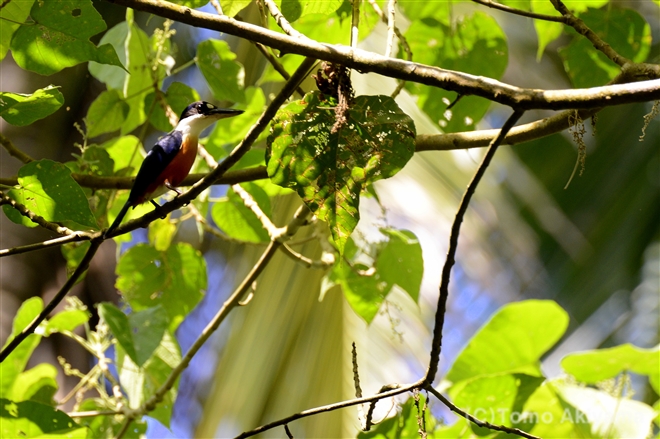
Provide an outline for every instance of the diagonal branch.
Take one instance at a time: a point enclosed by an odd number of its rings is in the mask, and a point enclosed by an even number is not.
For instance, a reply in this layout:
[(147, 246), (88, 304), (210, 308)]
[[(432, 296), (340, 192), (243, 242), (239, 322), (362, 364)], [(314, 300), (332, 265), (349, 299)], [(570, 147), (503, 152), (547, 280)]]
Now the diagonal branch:
[[(536, 109), (580, 109), (636, 102), (643, 102), (660, 99), (660, 80), (650, 80), (637, 83), (571, 90), (545, 90), (520, 88), (488, 78), (439, 68), (422, 64), (385, 57), (369, 51), (338, 45), (323, 44), (306, 38), (297, 38), (227, 17), (202, 12), (168, 2), (153, 0), (108, 0), (134, 9), (147, 12), (193, 26), (227, 33), (269, 46), (287, 53), (293, 53), (340, 64), (364, 73), (371, 72), (398, 79), (410, 81), (453, 91), (461, 95), (476, 95), (507, 106), (523, 110)], [(649, 73), (653, 73), (654, 77), (660, 77), (660, 65), (657, 69), (649, 67)]]
[(36, 330), (39, 325), (55, 308), (68, 293), (82, 275), (87, 269), (90, 262), (103, 241), (101, 240), (91, 241), (91, 245), (75, 270), (58, 292), (37, 317), (24, 329), (11, 340), (0, 353), (0, 362), (3, 362), (20, 344), (23, 341)]
[(467, 187), (455, 216), (451, 230), (446, 260), (442, 271), (438, 303), (435, 318), (429, 365), (426, 375), (423, 381), (424, 387), (431, 386), (437, 373), (442, 343), (442, 334), (446, 309), (451, 270), (454, 265), (461, 225), (471, 199), (494, 155), (507, 134), (523, 114), (522, 110), (514, 110), (513, 114), (507, 119), (496, 138), (492, 141), (477, 170)]
[(30, 156), (19, 149), (6, 137), (0, 132), (0, 143), (7, 151), (10, 155), (16, 158), (26, 165), (28, 163), (34, 160)]
[(530, 18), (553, 22), (566, 23), (566, 18), (562, 16), (555, 16), (536, 13), (519, 9), (513, 8), (509, 6), (490, 0), (472, 0), (473, 2), (495, 9), (499, 10), (516, 15), (522, 16)]

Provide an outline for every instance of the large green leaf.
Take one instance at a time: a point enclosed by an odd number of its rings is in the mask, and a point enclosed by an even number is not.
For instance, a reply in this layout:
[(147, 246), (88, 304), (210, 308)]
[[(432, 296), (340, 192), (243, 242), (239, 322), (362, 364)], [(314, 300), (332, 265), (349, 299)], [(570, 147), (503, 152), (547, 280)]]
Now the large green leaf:
[(140, 140), (137, 137), (130, 135), (110, 139), (99, 147), (106, 150), (114, 163), (113, 171), (116, 173), (120, 171), (129, 171), (128, 173), (124, 172), (121, 175), (130, 175), (135, 174), (143, 161), (144, 149)]
[(389, 239), (383, 249), (379, 252), (375, 267), (380, 276), (381, 280), (390, 285), (397, 285), (406, 291), (416, 303), (418, 299), (423, 275), (423, 262), (421, 246), (415, 235), (411, 232), (406, 230), (386, 229), (381, 229), (381, 232), (386, 235)]
[(29, 125), (37, 120), (45, 118), (60, 108), (64, 102), (64, 98), (57, 87), (49, 86), (36, 91), (32, 94), (25, 94), (5, 92), (0, 92), (0, 116), (12, 125), (21, 126)]
[(631, 400), (620, 395), (614, 396), (600, 390), (561, 382), (555, 382), (551, 385), (563, 400), (585, 415), (588, 422), (583, 424), (590, 426), (589, 437), (603, 438), (647, 439), (653, 427), (653, 421), (657, 415), (652, 407), (639, 401)]
[(0, 399), (0, 436), (4, 438), (37, 438), (47, 434), (49, 437), (87, 438), (88, 429), (81, 427), (63, 412), (46, 405), (31, 401), (13, 402), (6, 399)]
[[(643, 17), (637, 12), (630, 9), (610, 8), (603, 10), (590, 8), (579, 16), (590, 28), (619, 54), (636, 62), (645, 61), (650, 49), (651, 41), (651, 32), (650, 27)], [(599, 51), (583, 36), (571, 31), (574, 38), (570, 44), (560, 49), (559, 53), (563, 60), (565, 69), (574, 85), (582, 88), (603, 85), (619, 73), (620, 68)]]
[[(405, 34), (417, 62), (495, 79), (500, 79), (507, 65), (508, 55), (506, 36), (493, 18), (485, 14), (477, 12), (471, 16), (459, 18), (457, 23), (449, 25), (434, 19), (427, 19), (413, 22)], [(421, 109), (446, 132), (473, 130), (489, 108), (490, 102), (484, 99), (472, 96), (465, 96), (451, 109), (447, 110), (448, 105), (457, 98), (456, 92), (449, 92), (436, 87), (429, 87), (418, 84), (407, 83), (406, 89), (419, 96), (418, 104)]]
[[(124, 69), (116, 66), (104, 64), (99, 64), (90, 60), (88, 67), (89, 71), (95, 78), (104, 83), (110, 89), (123, 90), (126, 78), (128, 74)], [(129, 31), (128, 22), (122, 21), (105, 33), (101, 39), (99, 44), (109, 44), (113, 46), (122, 65), (126, 65), (126, 51), (125, 44)]]
[(85, 120), (87, 128), (87, 134), (89, 138), (119, 130), (124, 123), (129, 113), (129, 106), (123, 99), (123, 97), (118, 90), (110, 89), (101, 93), (92, 103), (89, 109)]
[(127, 134), (147, 120), (145, 105), (145, 97), (156, 86), (161, 85), (158, 83), (154, 84), (154, 80), (152, 76), (150, 42), (146, 33), (134, 22), (132, 10), (127, 9), (127, 15), (128, 30), (125, 43), (126, 57), (126, 64), (129, 74), (124, 82), (123, 93), (129, 108), (129, 112), (121, 129), (121, 134)]
[(72, 0), (66, 1), (47, 0), (34, 2), (30, 14), (35, 23), (23, 25), (15, 32), (10, 46), (15, 60), (20, 67), (44, 75), (49, 75), (82, 62), (90, 61), (122, 67), (122, 65), (113, 47), (109, 45), (96, 46), (88, 39), (106, 29), (105, 21), (93, 6), (91, 0)]
[(273, 121), (268, 139), (268, 173), (273, 183), (296, 190), (306, 204), (320, 219), (329, 223), (336, 246), (342, 252), (347, 239), (357, 224), (359, 217), (359, 194), (366, 185), (374, 181), (395, 175), (408, 161), (414, 153), (415, 128), (412, 119), (400, 110), (394, 100), (386, 96), (359, 96), (348, 110), (346, 123), (333, 132), (335, 123), (334, 100), (321, 101), (317, 91), (306, 95), (302, 101), (294, 102), (281, 109)]
[(215, 98), (219, 100), (227, 100), (235, 102), (245, 102), (244, 79), (244, 70), (242, 65), (236, 61), (236, 56), (231, 50), (227, 42), (213, 39), (209, 39), (200, 43), (197, 48), (197, 55), (196, 59), (198, 67), (204, 76)]
[(140, 311), (134, 312), (127, 316), (126, 314), (110, 303), (103, 303), (98, 306), (100, 316), (105, 320), (114, 336), (127, 354), (140, 367), (150, 358), (160, 343), (168, 323), (168, 316), (160, 305)]
[(24, 1), (15, 1), (5, 2), (0, 10), (0, 21), (3, 25), (0, 25), (0, 61), (2, 61), (10, 47), (10, 43), (14, 34), (19, 28), (21, 24), (26, 22), (33, 4), (35, 0), (26, 0)]
[(207, 285), (206, 264), (200, 252), (188, 244), (179, 243), (170, 247), (165, 251), (159, 251), (150, 246), (142, 244), (133, 247), (123, 254), (119, 261), (116, 271), (118, 276), (116, 286), (123, 294), (125, 298), (134, 311), (139, 311), (154, 307), (160, 304), (166, 310), (169, 317), (169, 329), (173, 331), (199, 301)]
[(447, 379), (455, 383), (483, 375), (520, 372), (535, 376), (540, 376), (539, 361), (542, 355), (556, 343), (564, 333), (568, 324), (568, 314), (554, 301), (528, 300), (504, 306), (477, 332), (458, 356), (447, 375)]
[[(95, 219), (90, 209), (88, 201), (82, 189), (71, 176), (71, 172), (65, 165), (49, 160), (42, 160), (29, 163), (20, 168), (18, 175), (18, 186), (11, 189), (7, 194), (12, 198), (32, 212), (42, 217), (48, 221), (60, 223), (76, 230), (94, 230), (98, 229)], [(36, 227), (36, 223), (21, 215), (12, 207), (5, 205), (3, 209), (8, 218), (14, 222), (29, 227)]]
[[(9, 354), (5, 360), (0, 365), (0, 397), (6, 397), (9, 390), (14, 384), (16, 377), (24, 370), (31, 355), (42, 337), (36, 334), (31, 334)], [(39, 297), (34, 297), (25, 301), (18, 310), (14, 319), (12, 328), (12, 332), (5, 343), (5, 347), (34, 320), (43, 309), (43, 300)]]
[[(181, 360), (180, 351), (175, 339), (170, 334), (166, 332), (161, 342), (151, 358), (141, 367), (134, 363), (120, 346), (117, 350), (117, 365), (120, 381), (127, 395), (130, 408), (137, 408), (146, 401), (158, 390)], [(164, 395), (163, 399), (149, 415), (169, 427), (172, 410), (177, 393), (178, 383)]]
[(643, 349), (627, 343), (616, 347), (569, 354), (561, 360), (561, 364), (565, 371), (569, 373), (582, 382), (593, 384), (616, 376), (623, 372), (633, 372), (655, 378), (652, 382), (658, 383), (660, 372), (660, 346), (650, 349)]
[[(229, 236), (235, 239), (254, 243), (263, 242), (268, 242), (270, 238), (268, 233), (253, 211), (247, 207), (239, 196), (235, 193), (233, 189), (229, 189), (227, 195), (227, 199), (214, 204), (212, 210), (212, 217), (217, 226), (221, 229)], [(272, 217), (269, 197), (263, 189), (254, 183), (245, 183), (240, 186), (250, 193), (261, 209), (268, 217)]]
[(19, 374), (14, 381), (11, 390), (6, 397), (16, 402), (29, 400), (49, 405), (54, 405), (53, 398), (58, 388), (56, 379), (58, 371), (53, 365), (45, 363), (41, 363), (30, 369)]
[(293, 22), (306, 15), (313, 14), (321, 14), (328, 15), (336, 11), (342, 4), (344, 0), (309, 0), (302, 2), (298, 0), (280, 0), (282, 14), (291, 22)]

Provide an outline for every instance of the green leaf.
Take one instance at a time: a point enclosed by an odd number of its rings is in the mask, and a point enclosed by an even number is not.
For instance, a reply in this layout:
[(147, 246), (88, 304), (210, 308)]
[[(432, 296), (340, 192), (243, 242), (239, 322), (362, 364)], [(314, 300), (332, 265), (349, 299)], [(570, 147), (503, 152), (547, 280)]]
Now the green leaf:
[(106, 150), (114, 163), (113, 173), (123, 170), (126, 170), (130, 172), (121, 175), (127, 175), (134, 174), (141, 165), (145, 154), (142, 144), (138, 138), (131, 135), (111, 139), (99, 146)]
[(159, 251), (150, 246), (142, 244), (133, 247), (124, 253), (120, 259), (116, 271), (118, 277), (116, 285), (135, 312), (159, 305), (163, 306), (169, 317), (169, 327), (172, 332), (199, 301), (207, 285), (206, 263), (201, 253), (185, 242), (170, 246), (166, 251)]
[[(501, 375), (482, 376), (466, 382), (462, 385), (456, 386), (450, 391), (454, 403), (479, 419), (493, 424), (518, 427), (526, 427), (526, 424), (520, 424), (524, 404), (534, 392), (544, 381), (544, 377), (535, 377), (522, 374), (505, 374)], [(488, 429), (478, 427), (473, 424), (472, 428), (477, 435), (482, 436), (491, 433)]]
[(17, 402), (30, 400), (44, 404), (50, 405), (54, 405), (53, 398), (58, 388), (56, 379), (58, 370), (52, 365), (45, 363), (41, 363), (17, 376), (7, 397), (13, 401)]
[(162, 221), (155, 221), (149, 224), (148, 235), (149, 243), (155, 248), (160, 251), (165, 251), (170, 245), (176, 233), (177, 227), (171, 220), (170, 222), (169, 216)]
[[(640, 62), (645, 61), (650, 51), (651, 39), (650, 26), (639, 13), (630, 9), (610, 8), (604, 10), (590, 9), (579, 16), (590, 28), (619, 54), (630, 59), (634, 62)], [(586, 88), (605, 84), (620, 72), (620, 68), (599, 51), (595, 49), (587, 39), (571, 30), (574, 37), (571, 43), (558, 51), (564, 63), (564, 67), (572, 82), (577, 87)]]
[[(172, 82), (164, 96), (165, 100), (176, 114), (180, 115), (187, 106), (191, 103), (201, 99), (197, 91), (182, 83), (178, 82)], [(168, 132), (173, 128), (161, 105), (153, 102), (155, 95), (152, 93), (145, 98), (145, 108), (154, 108), (150, 116), (150, 121), (154, 127), (161, 131)]]
[(33, 3), (30, 15), (35, 23), (21, 26), (15, 33), (10, 45), (15, 61), (21, 68), (45, 75), (49, 75), (86, 61), (90, 61), (122, 67), (113, 46), (108, 45), (96, 46), (88, 39), (106, 29), (105, 21), (93, 6), (91, 0), (72, 0), (65, 2), (48, 0)]
[[(518, 386), (516, 378), (512, 375), (489, 376), (485, 376), (477, 378), (468, 382), (454, 398), (454, 403), (479, 419), (493, 424), (511, 426), (511, 411), (516, 398)], [(472, 429), (479, 434), (479, 430), (476, 426)]]
[[(151, 73), (150, 50), (151, 44), (147, 35), (134, 23), (132, 10), (127, 9), (127, 14), (128, 31), (125, 44), (126, 50), (126, 63), (129, 73), (123, 88), (124, 97), (129, 106), (129, 113), (121, 129), (121, 135), (127, 134), (147, 120), (147, 116), (145, 110), (145, 97), (154, 88), (153, 79)], [(156, 85), (160, 86), (160, 82)]]
[(387, 96), (359, 96), (348, 111), (347, 122), (339, 129), (332, 133), (335, 122), (334, 100), (320, 101), (317, 91), (306, 95), (304, 100), (292, 103), (281, 109), (272, 122), (267, 155), (268, 173), (273, 183), (296, 190), (306, 204), (320, 219), (329, 223), (335, 243), (341, 254), (350, 234), (357, 224), (359, 217), (359, 195), (366, 185), (379, 179), (392, 177), (407, 163), (414, 153), (415, 128), (412, 119), (400, 110), (394, 100)]
[(616, 397), (599, 390), (555, 381), (552, 385), (562, 399), (585, 415), (591, 427), (590, 432), (591, 437), (600, 438), (646, 439), (652, 426), (656, 414), (652, 407), (639, 401), (624, 398), (620, 396)]
[[(32, 94), (24, 94), (5, 92), (0, 92), (0, 116), (12, 125), (21, 126), (25, 126), (44, 118), (52, 114), (61, 107), (64, 102), (64, 98), (57, 87), (49, 86), (36, 91)], [(0, 14), (1, 12), (5, 9), (0, 9)]]
[[(99, 64), (90, 60), (88, 67), (90, 74), (101, 82), (105, 83), (109, 89), (123, 90), (126, 79), (128, 75), (127, 71), (122, 68), (116, 66), (104, 64)], [(105, 33), (101, 39), (99, 45), (110, 44), (115, 50), (122, 65), (127, 65), (125, 42), (128, 37), (128, 22), (122, 21), (116, 25)]]
[(389, 240), (385, 246), (379, 253), (375, 266), (381, 280), (386, 282), (390, 285), (397, 285), (407, 292), (414, 301), (418, 301), (423, 273), (423, 262), (421, 246), (415, 235), (411, 232), (406, 230), (386, 229), (381, 229), (382, 233), (389, 237)]
[[(88, 201), (82, 189), (71, 176), (71, 172), (65, 165), (46, 159), (38, 161), (33, 161), (21, 167), (18, 173), (18, 186), (11, 189), (7, 194), (12, 198), (32, 212), (42, 217), (48, 221), (60, 223), (76, 230), (98, 230), (96, 221), (90, 209)], [(4, 205), (3, 209), (8, 218), (14, 222), (29, 227), (37, 226), (29, 219), (21, 215), (10, 206)]]
[(226, 100), (245, 103), (244, 78), (245, 73), (243, 67), (239, 62), (235, 61), (236, 56), (231, 50), (227, 42), (213, 39), (209, 39), (200, 43), (197, 47), (197, 55), (196, 60), (199, 68), (206, 80), (215, 98), (219, 100)]
[(616, 347), (569, 354), (561, 360), (561, 364), (564, 370), (580, 381), (592, 384), (614, 377), (623, 372), (632, 372), (647, 376), (660, 375), (660, 345), (650, 349), (643, 349), (627, 343)]
[(168, 323), (168, 317), (161, 305), (132, 313), (127, 316), (120, 310), (110, 303), (103, 303), (98, 306), (100, 315), (106, 322), (119, 343), (136, 365), (140, 367), (148, 361), (160, 343)]
[[(67, 274), (70, 276), (77, 268), (90, 247), (90, 241), (85, 241), (83, 242), (78, 242), (70, 243), (66, 244), (61, 247), (61, 251), (67, 262), (66, 264)], [(86, 273), (83, 273), (80, 280), (84, 277)]]
[(539, 437), (548, 438), (558, 438), (589, 437), (590, 426), (585, 415), (560, 399), (555, 392), (551, 383), (546, 382), (539, 386), (525, 403), (524, 408), (520, 412), (519, 421), (516, 426)]
[(327, 291), (336, 285), (341, 286), (344, 296), (353, 310), (369, 324), (373, 320), (386, 296), (391, 289), (391, 285), (381, 281), (379, 271), (371, 270), (365, 265), (360, 262), (360, 253), (353, 239), (349, 237), (345, 247), (344, 258), (335, 264), (324, 280), (322, 288), (321, 297), (325, 295)]
[(221, 7), (224, 14), (230, 17), (233, 17), (250, 4), (252, 0), (220, 0)]
[(87, 128), (87, 133), (88, 137), (95, 137), (102, 134), (113, 132), (121, 128), (127, 117), (129, 112), (129, 107), (118, 90), (111, 89), (101, 93), (90, 106), (85, 120)]
[(501, 373), (523, 372), (529, 375), (540, 376), (539, 363), (541, 356), (559, 340), (566, 330), (568, 323), (568, 314), (554, 301), (528, 300), (507, 305), (498, 310), (488, 322), (476, 333), (456, 359), (446, 377), (450, 381), (455, 383), (478, 376)]
[[(0, 397), (6, 397), (8, 391), (13, 385), (15, 378), (24, 370), (31, 355), (41, 339), (41, 336), (37, 334), (31, 334), (20, 344), (14, 349), (0, 365)], [(39, 297), (34, 297), (25, 301), (18, 310), (14, 319), (12, 328), (12, 332), (5, 343), (4, 348), (36, 318), (43, 309), (43, 300)]]
[[(253, 211), (246, 206), (240, 197), (230, 188), (227, 193), (227, 200), (215, 203), (212, 208), (212, 217), (215, 224), (229, 236), (238, 240), (257, 243), (270, 241), (269, 235)], [(263, 189), (254, 183), (244, 183), (240, 185), (251, 194), (263, 212), (269, 217), (271, 217), (271, 210), (270, 201), (268, 196)]]
[(0, 21), (2, 24), (0, 27), (0, 61), (2, 61), (10, 47), (10, 43), (16, 30), (21, 26), (21, 23), (25, 23), (29, 16), (34, 0), (26, 0), (24, 1), (17, 1), (5, 2), (0, 10)]
[[(564, 26), (562, 23), (554, 22), (543, 20), (533, 20), (534, 25), (538, 39), (537, 62), (541, 59), (544, 51), (547, 46), (561, 36)], [(556, 11), (551, 2), (547, 1), (531, 1), (531, 10), (535, 13), (555, 16), (561, 15)], [(573, 7), (573, 3), (571, 2), (571, 7)]]
[[(451, 26), (431, 19), (413, 22), (406, 33), (406, 37), (417, 62), (495, 79), (501, 79), (507, 65), (508, 55), (506, 35), (491, 16), (478, 12), (471, 16), (459, 18), (458, 22)], [(474, 130), (477, 122), (482, 119), (490, 105), (490, 101), (474, 96), (465, 96), (451, 109), (447, 110), (448, 105), (457, 98), (457, 94), (434, 87), (429, 87), (418, 84), (407, 83), (406, 88), (412, 93), (419, 96), (418, 106), (446, 132)]]
[(306, 15), (313, 14), (319, 14), (328, 15), (336, 11), (343, 4), (343, 0), (308, 0), (304, 2), (301, 2), (297, 0), (281, 0), (281, 12), (291, 23)]
[[(142, 367), (137, 366), (124, 352), (121, 348), (117, 348), (117, 367), (122, 388), (126, 390), (130, 407), (135, 409), (148, 400), (165, 382), (171, 373), (173, 368), (177, 366), (181, 360), (180, 350), (176, 341), (170, 334), (166, 332), (154, 354)], [(178, 382), (171, 390), (166, 393), (163, 400), (149, 415), (168, 427), (173, 406), (176, 399)]]
[(14, 402), (6, 399), (0, 399), (0, 436), (4, 438), (36, 438), (48, 433), (50, 437), (63, 436), (74, 438), (87, 438), (87, 429), (78, 425), (68, 416), (63, 412), (46, 405), (31, 401)]
[(44, 329), (44, 335), (47, 336), (54, 333), (63, 332), (71, 332), (79, 326), (88, 322), (91, 316), (91, 315), (88, 311), (80, 309), (67, 309), (58, 313), (50, 319), (48, 321)]

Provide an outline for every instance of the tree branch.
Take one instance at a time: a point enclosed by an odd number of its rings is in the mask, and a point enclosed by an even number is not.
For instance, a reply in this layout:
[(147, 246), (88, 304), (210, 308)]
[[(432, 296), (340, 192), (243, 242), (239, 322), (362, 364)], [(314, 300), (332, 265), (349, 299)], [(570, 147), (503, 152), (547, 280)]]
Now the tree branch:
[(107, 0), (133, 9), (147, 12), (193, 26), (205, 28), (234, 35), (278, 49), (286, 53), (293, 53), (340, 64), (364, 73), (371, 72), (398, 79), (406, 80), (437, 87), (464, 95), (476, 95), (501, 104), (522, 110), (537, 109), (579, 109), (617, 105), (635, 102), (643, 102), (660, 99), (660, 80), (651, 80), (638, 83), (598, 87), (588, 89), (556, 90), (524, 89), (507, 84), (492, 79), (386, 57), (367, 51), (339, 45), (324, 44), (305, 38), (296, 38), (227, 17), (202, 12), (171, 3), (154, 0)]
[(0, 363), (4, 361), (15, 349), (26, 338), (35, 331), (39, 325), (55, 308), (68, 293), (80, 277), (87, 269), (90, 262), (103, 241), (101, 240), (94, 240), (79, 264), (71, 276), (67, 280), (58, 292), (33, 321), (10, 341), (0, 353)]
[(38, 243), (0, 250), (0, 258), (3, 257), (44, 249), (51, 247), (63, 245), (68, 243), (89, 240), (89, 236), (78, 234), (76, 233)]
[(76, 231), (60, 225), (54, 222), (49, 221), (26, 208), (23, 204), (19, 203), (7, 195), (2, 191), (0, 191), (0, 204), (4, 205), (5, 204), (10, 206), (17, 211), (23, 216), (29, 219), (36, 224), (46, 229), (54, 232), (60, 235), (77, 235), (81, 237), (86, 237), (91, 240), (92, 234), (81, 231)]
[(522, 16), (530, 18), (553, 22), (566, 23), (566, 18), (562, 16), (556, 16), (534, 13), (535, 12), (526, 11), (510, 7), (500, 3), (489, 0), (472, 0), (473, 2), (495, 9), (499, 10), (516, 15)]
[(514, 110), (513, 114), (507, 119), (496, 138), (492, 141), (477, 170), (467, 187), (455, 216), (451, 230), (446, 260), (442, 272), (440, 287), (431, 347), (429, 366), (425, 378), (423, 379), (424, 387), (431, 386), (437, 373), (442, 343), (442, 334), (448, 296), (448, 291), (452, 267), (455, 263), (455, 257), (458, 245), (461, 224), (470, 202), (479, 184), (497, 149), (513, 126), (525, 112), (518, 110)]
[(6, 150), (10, 155), (16, 158), (25, 164), (26, 164), (34, 160), (30, 156), (23, 152), (19, 149), (6, 137), (0, 132), (0, 143)]
[(517, 428), (512, 428), (501, 425), (496, 425), (480, 420), (456, 406), (430, 385), (429, 385), (424, 388), (435, 396), (452, 411), (469, 421), (472, 422), (480, 427), (487, 428), (491, 430), (500, 431), (516, 435), (530, 439), (542, 439)]

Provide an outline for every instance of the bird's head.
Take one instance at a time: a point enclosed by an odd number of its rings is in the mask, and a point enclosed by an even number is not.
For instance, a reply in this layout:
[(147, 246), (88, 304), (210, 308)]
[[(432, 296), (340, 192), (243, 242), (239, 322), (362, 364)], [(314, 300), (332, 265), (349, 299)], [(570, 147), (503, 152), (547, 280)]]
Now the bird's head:
[(231, 117), (242, 114), (242, 110), (220, 108), (206, 101), (197, 101), (187, 106), (181, 115), (179, 121), (175, 130), (198, 137), (200, 133), (214, 122), (220, 119)]

